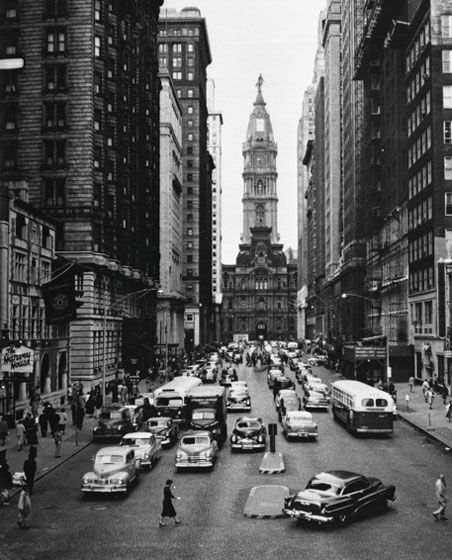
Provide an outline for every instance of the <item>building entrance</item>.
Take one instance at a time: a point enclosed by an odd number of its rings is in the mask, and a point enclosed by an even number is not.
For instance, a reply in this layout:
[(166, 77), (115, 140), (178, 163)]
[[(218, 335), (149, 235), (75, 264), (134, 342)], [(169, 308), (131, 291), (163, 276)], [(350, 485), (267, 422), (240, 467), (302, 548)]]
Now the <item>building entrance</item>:
[(262, 322), (257, 323), (256, 328), (256, 336), (257, 340), (266, 340), (267, 338), (267, 327), (266, 323)]

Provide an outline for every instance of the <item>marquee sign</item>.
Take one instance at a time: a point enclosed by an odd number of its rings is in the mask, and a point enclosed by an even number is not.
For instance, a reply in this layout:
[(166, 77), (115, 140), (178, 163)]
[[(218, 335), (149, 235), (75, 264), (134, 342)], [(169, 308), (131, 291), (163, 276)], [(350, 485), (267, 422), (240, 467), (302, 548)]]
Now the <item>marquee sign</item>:
[(0, 369), (0, 373), (9, 378), (18, 377), (27, 377), (31, 375), (33, 371), (34, 355), (34, 351), (30, 348), (22, 345), (20, 346), (9, 346), (2, 349)]

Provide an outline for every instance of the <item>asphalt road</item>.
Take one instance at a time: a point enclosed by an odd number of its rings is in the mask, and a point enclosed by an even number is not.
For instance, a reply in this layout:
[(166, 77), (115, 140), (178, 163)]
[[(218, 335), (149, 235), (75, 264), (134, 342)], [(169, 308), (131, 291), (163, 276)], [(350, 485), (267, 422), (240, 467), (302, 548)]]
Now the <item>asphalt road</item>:
[[(432, 444), (412, 428), (399, 420), (392, 438), (354, 438), (327, 413), (313, 413), (319, 425), (319, 442), (286, 442), (280, 433), (277, 437), (277, 449), (285, 455), (286, 473), (274, 475), (258, 474), (262, 453), (231, 454), (229, 445), (224, 446), (213, 472), (174, 473), (174, 449), (167, 450), (153, 471), (143, 474), (139, 483), (125, 500), (103, 496), (85, 500), (79, 490), (81, 475), (90, 469), (92, 457), (98, 445), (93, 444), (37, 483), (33, 500), (34, 514), (30, 529), (22, 530), (16, 526), (16, 500), (11, 506), (0, 509), (0, 560), (50, 560), (133, 559), (262, 560), (312, 558), (341, 560), (384, 559), (449, 559), (452, 539), (452, 511), (448, 522), (435, 522), (431, 512), (435, 507), (434, 482), (441, 471), (452, 485), (452, 455)], [(386, 512), (358, 520), (341, 528), (321, 528), (303, 525), (289, 519), (251, 519), (243, 517), (243, 507), (251, 487), (264, 484), (282, 484), (294, 491), (304, 486), (313, 474), (330, 468), (342, 468), (380, 477), (384, 482), (395, 483), (397, 499)], [(266, 423), (277, 421), (271, 391), (267, 388), (266, 375), (242, 366), (238, 376), (248, 382), (252, 398), (252, 414), (261, 416)], [(183, 523), (179, 526), (158, 527), (164, 482), (169, 477), (175, 481), (177, 494), (183, 499), (175, 504)], [(315, 368), (327, 382), (334, 377), (324, 368)], [(238, 414), (229, 414), (229, 432)]]

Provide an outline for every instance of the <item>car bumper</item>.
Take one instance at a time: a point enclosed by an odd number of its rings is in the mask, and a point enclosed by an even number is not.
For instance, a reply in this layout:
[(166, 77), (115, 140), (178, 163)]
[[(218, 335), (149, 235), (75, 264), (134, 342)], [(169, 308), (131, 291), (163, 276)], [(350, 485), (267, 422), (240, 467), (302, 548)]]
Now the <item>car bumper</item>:
[(231, 441), (231, 448), (234, 449), (250, 450), (259, 449), (265, 449), (267, 443), (263, 442), (238, 442), (232, 443)]
[(195, 461), (183, 460), (176, 460), (175, 465), (176, 468), (208, 468), (212, 467), (214, 463), (213, 459), (199, 459)]
[(95, 432), (97, 433), (93, 433), (93, 439), (96, 440), (100, 440), (115, 439), (117, 440), (122, 438), (124, 434), (122, 433), (99, 433)]
[(251, 405), (249, 405), (241, 403), (234, 403), (230, 404), (226, 404), (228, 405), (226, 407), (228, 411), (236, 410), (239, 411), (250, 411), (251, 409)]
[(313, 438), (317, 439), (318, 435), (318, 433), (313, 433), (301, 431), (288, 431), (287, 434), (287, 438), (289, 439), (293, 438), (294, 439), (313, 439)]
[(99, 485), (94, 483), (92, 484), (85, 484), (81, 486), (81, 491), (87, 493), (126, 493), (127, 490), (126, 485)]
[(309, 409), (328, 410), (329, 408), (329, 403), (305, 403), (304, 406), (305, 409)]
[(301, 519), (314, 522), (321, 523), (331, 523), (335, 520), (333, 516), (328, 516), (295, 510), (284, 508), (283, 513), (290, 517), (297, 519)]

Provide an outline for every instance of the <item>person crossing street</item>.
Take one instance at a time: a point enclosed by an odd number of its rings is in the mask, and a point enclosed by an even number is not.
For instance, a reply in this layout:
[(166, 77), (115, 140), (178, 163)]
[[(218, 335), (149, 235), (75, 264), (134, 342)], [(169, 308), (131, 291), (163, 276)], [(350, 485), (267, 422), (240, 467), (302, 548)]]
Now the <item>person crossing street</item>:
[(447, 520), (445, 514), (447, 503), (447, 488), (445, 478), (443, 474), (440, 474), (439, 478), (435, 481), (435, 494), (438, 501), (439, 506), (433, 513), (433, 515), (437, 521), (440, 520)]

